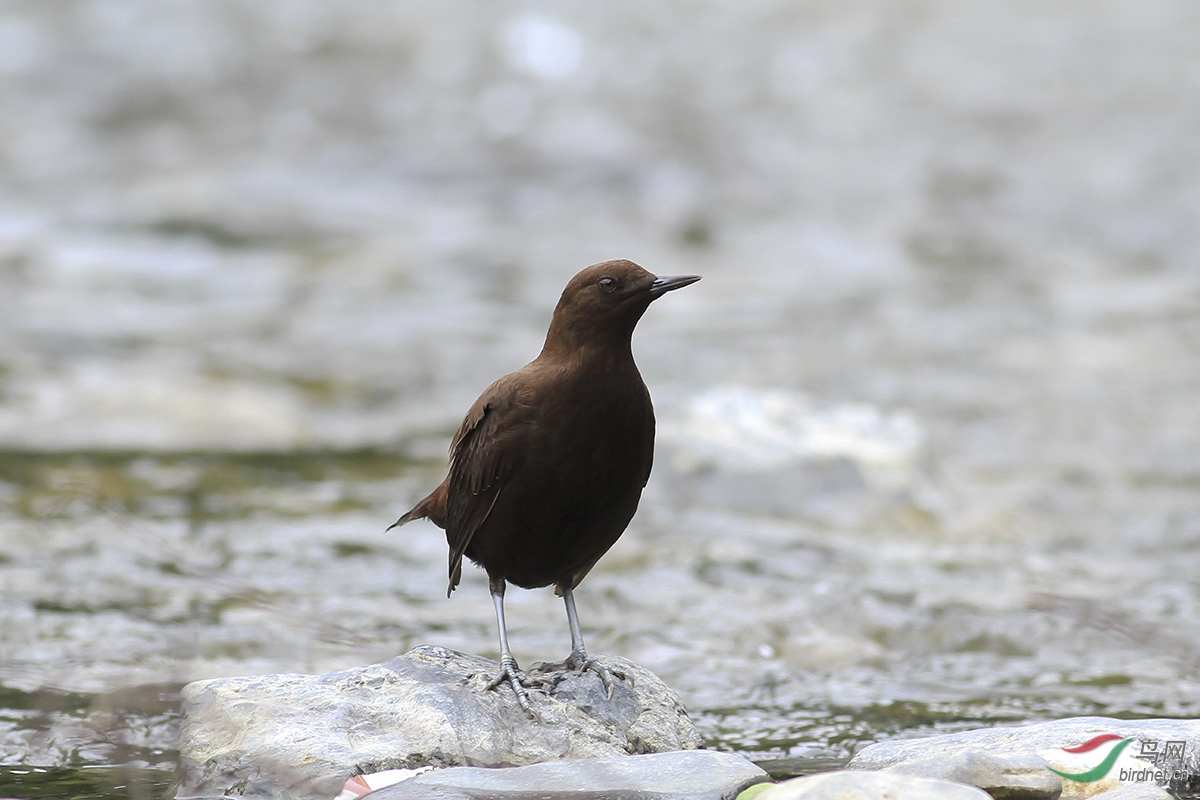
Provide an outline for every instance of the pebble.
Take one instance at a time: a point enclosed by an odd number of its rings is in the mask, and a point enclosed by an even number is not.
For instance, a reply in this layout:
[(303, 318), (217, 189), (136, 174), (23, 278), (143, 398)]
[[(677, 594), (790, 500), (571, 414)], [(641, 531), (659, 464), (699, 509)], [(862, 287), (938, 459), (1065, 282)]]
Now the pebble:
[(894, 772), (878, 772), (845, 770), (802, 777), (785, 781), (754, 795), (752, 800), (993, 800), (988, 794), (979, 789), (948, 781), (910, 776)]
[(1035, 755), (998, 755), (978, 750), (966, 750), (947, 755), (935, 752), (922, 757), (916, 757), (890, 767), (884, 771), (951, 781), (983, 789), (994, 797), (1015, 798), (1022, 800), (1054, 800), (1061, 795), (1063, 788), (1062, 778), (1046, 768), (1046, 761)]
[(1092, 800), (1174, 800), (1173, 796), (1166, 790), (1156, 785), (1147, 783), (1133, 783), (1092, 796)]

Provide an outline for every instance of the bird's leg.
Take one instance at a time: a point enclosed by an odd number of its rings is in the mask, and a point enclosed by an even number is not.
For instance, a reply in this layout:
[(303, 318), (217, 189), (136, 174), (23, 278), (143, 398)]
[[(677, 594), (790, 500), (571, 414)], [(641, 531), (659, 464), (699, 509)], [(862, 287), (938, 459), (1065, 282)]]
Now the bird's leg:
[(500, 673), (487, 685), (487, 691), (507, 682), (514, 693), (518, 702), (522, 709), (536, 718), (538, 715), (532, 709), (525, 687), (529, 685), (529, 680), (524, 673), (520, 671), (508, 645), (503, 604), (506, 582), (503, 578), (498, 579), (490, 578), (489, 584), (497, 619), (501, 652)]
[[(614, 673), (597, 661), (587, 656), (572, 589), (569, 580), (558, 584), (565, 604), (572, 641), (572, 649), (570, 655), (564, 661), (553, 664), (540, 665), (539, 670), (572, 669), (581, 673), (588, 670), (595, 672), (602, 680), (607, 692), (608, 698), (612, 699), (614, 688), (613, 677)], [(617, 676), (622, 679), (626, 677), (624, 673), (616, 672)]]
[(573, 596), (573, 591), (568, 584), (560, 584), (561, 589), (567, 614), (571, 637), (572, 651), (566, 662), (569, 666), (579, 669), (586, 663), (587, 659), (583, 637)]

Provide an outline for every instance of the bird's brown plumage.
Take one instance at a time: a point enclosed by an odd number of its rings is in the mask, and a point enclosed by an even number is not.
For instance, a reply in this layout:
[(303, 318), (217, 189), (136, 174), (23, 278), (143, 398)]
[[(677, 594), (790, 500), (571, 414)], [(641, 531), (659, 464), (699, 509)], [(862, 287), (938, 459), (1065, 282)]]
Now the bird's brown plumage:
[(665, 291), (696, 280), (689, 275), (660, 290), (655, 276), (629, 261), (610, 261), (588, 267), (571, 280), (558, 303), (543, 350), (535, 361), (493, 383), (471, 407), (453, 440), (449, 472), (444, 482), (396, 523), (426, 517), (446, 530), (449, 547), (449, 591), (459, 583), (463, 555), (483, 566), (489, 575), (529, 589), (554, 583), (574, 587), (623, 532), (635, 512), (652, 466), (655, 422), (650, 397), (633, 360), (630, 344), (633, 329), (651, 301)]

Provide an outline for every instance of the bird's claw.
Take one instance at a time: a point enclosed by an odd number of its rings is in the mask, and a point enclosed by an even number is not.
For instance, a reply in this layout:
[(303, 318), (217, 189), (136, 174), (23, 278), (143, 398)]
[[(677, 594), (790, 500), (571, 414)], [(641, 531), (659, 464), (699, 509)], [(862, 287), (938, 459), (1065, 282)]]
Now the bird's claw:
[(545, 685), (547, 680), (539, 677), (531, 679), (519, 669), (514, 659), (510, 657), (501, 658), (500, 667), (500, 672), (486, 685), (485, 690), (490, 691), (505, 683), (509, 685), (522, 709), (536, 719), (541, 720), (540, 716), (534, 711), (531, 705), (526, 688), (533, 688), (536, 684)]
[(627, 679), (627, 674), (618, 670), (612, 670), (580, 651), (573, 651), (568, 657), (561, 662), (535, 664), (533, 670), (539, 672), (574, 671), (579, 674), (589, 671), (596, 673), (602, 681), (605, 688), (608, 699), (612, 700), (615, 686), (614, 676), (623, 681)]

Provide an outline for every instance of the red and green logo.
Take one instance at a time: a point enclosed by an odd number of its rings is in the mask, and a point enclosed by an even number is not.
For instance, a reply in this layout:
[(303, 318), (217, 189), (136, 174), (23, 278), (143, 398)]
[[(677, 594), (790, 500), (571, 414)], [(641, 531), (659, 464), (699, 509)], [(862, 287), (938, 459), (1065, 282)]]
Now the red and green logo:
[(1080, 773), (1072, 773), (1064, 772), (1048, 766), (1051, 771), (1066, 779), (1083, 783), (1096, 781), (1105, 777), (1112, 768), (1120, 754), (1134, 739), (1126, 738), (1113, 734), (1103, 734), (1093, 738), (1082, 744), (1074, 747), (1062, 748), (1064, 752), (1075, 754), (1088, 753), (1114, 741), (1118, 741), (1095, 767)]

